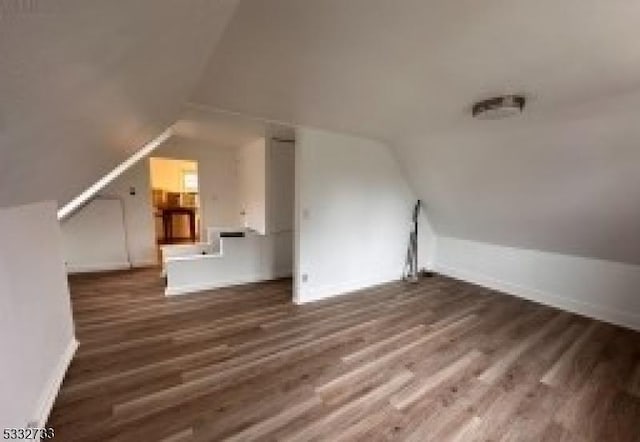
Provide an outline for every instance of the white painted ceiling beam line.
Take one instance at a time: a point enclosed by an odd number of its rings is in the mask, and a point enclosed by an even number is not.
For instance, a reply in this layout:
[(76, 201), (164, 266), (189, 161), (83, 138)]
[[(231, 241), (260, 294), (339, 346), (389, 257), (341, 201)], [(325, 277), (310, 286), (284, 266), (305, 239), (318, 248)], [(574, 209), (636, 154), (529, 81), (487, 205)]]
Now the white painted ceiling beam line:
[(58, 210), (57, 215), (59, 222), (65, 219), (95, 196), (99, 192), (118, 177), (135, 164), (153, 151), (173, 135), (173, 127), (171, 126), (146, 144), (127, 159), (80, 194)]

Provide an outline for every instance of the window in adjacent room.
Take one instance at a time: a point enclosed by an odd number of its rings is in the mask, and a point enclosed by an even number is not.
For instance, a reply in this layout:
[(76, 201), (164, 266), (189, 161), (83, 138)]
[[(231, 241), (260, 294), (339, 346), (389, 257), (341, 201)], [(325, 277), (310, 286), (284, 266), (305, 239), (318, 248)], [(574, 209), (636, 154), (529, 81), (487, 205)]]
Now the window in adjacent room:
[(184, 170), (183, 173), (183, 186), (184, 192), (194, 193), (198, 191), (198, 175), (197, 171), (191, 170)]

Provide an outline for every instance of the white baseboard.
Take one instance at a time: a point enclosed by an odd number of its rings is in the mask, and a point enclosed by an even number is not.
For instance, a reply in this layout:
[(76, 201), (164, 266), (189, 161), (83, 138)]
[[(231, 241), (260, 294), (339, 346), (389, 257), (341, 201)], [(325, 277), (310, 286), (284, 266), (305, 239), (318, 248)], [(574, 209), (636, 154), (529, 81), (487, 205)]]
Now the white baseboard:
[(305, 288), (303, 294), (294, 294), (294, 303), (299, 305), (322, 300), (338, 296), (347, 295), (360, 290), (372, 288), (384, 284), (396, 281), (400, 279), (400, 275), (394, 275), (386, 278), (379, 278), (346, 282), (346, 283), (337, 284)]
[(69, 274), (86, 273), (100, 272), (122, 270), (126, 270), (131, 268), (131, 264), (128, 262), (115, 262), (111, 263), (83, 264), (67, 264), (67, 271)]
[(486, 287), (522, 298), (606, 322), (640, 331), (640, 315), (613, 309), (606, 306), (589, 303), (580, 300), (564, 297), (558, 294), (546, 292), (535, 288), (523, 286), (491, 277), (448, 266), (436, 265), (435, 271), (444, 275)]
[(125, 262), (102, 263), (92, 264), (75, 264), (67, 265), (67, 271), (69, 274), (90, 273), (123, 270), (127, 270), (133, 268), (139, 268), (154, 267), (158, 265), (158, 260), (139, 260), (141, 261)]
[(61, 356), (48, 381), (46, 386), (41, 395), (38, 404), (33, 420), (30, 424), (36, 428), (44, 428), (58, 393), (67, 370), (79, 345), (78, 342), (74, 336)]
[(159, 265), (158, 260), (142, 260), (140, 261), (134, 261), (131, 263), (131, 267), (134, 268), (140, 268), (155, 267)]

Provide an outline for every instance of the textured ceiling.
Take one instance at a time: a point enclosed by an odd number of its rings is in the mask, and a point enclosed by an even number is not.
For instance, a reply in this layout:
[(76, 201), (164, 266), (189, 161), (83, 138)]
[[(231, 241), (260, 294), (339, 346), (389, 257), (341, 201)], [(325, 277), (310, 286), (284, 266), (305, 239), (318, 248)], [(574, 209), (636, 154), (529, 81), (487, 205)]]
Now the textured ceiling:
[(237, 0), (32, 0), (3, 2), (0, 6), (0, 207), (48, 199), (57, 200), (62, 206), (175, 121), (198, 80), (207, 61), (237, 5)]
[[(295, 0), (242, 0), (191, 99), (197, 103), (277, 120), (360, 134), (389, 142), (396, 150), (418, 194), (427, 202), (434, 226), (441, 235), (640, 264), (640, 126), (637, 122), (640, 106), (640, 52), (639, 37), (640, 2), (584, 0), (514, 2), (505, 0), (329, 0), (306, 2)], [(477, 121), (469, 118), (470, 105), (477, 99), (509, 91), (523, 93), (530, 99), (524, 116), (502, 121)]]

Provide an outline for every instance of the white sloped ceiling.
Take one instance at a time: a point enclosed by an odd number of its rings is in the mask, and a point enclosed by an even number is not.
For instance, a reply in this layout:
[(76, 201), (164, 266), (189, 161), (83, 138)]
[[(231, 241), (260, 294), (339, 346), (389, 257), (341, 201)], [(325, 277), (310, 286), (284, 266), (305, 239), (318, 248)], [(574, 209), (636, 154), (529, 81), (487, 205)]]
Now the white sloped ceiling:
[(176, 120), (236, 7), (237, 0), (31, 0), (2, 2), (0, 6), (0, 207), (50, 199), (56, 200), (62, 205), (81, 192)]
[[(358, 134), (387, 141), (394, 146), (418, 194), (425, 200), (436, 231), (441, 235), (640, 264), (640, 46), (638, 42), (640, 3), (626, 0), (542, 0), (522, 2), (507, 0), (326, 0), (311, 2), (295, 0), (242, 0), (191, 99), (194, 103), (267, 118)], [(476, 99), (512, 92), (524, 93), (530, 100), (523, 116), (499, 121), (472, 120), (469, 107)]]

